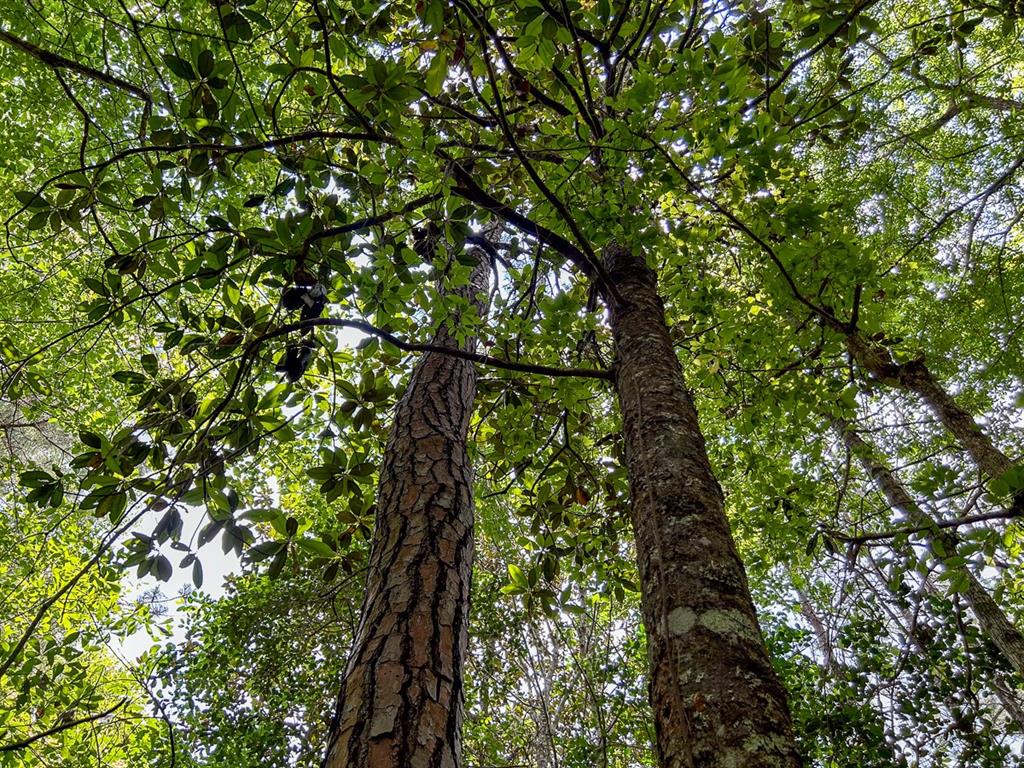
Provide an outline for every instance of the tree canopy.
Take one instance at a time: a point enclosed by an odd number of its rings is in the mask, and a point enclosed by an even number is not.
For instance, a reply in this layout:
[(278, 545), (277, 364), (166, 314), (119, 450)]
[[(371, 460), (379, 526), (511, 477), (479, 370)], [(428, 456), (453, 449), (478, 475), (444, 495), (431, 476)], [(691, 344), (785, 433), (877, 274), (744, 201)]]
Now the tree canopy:
[[(477, 509), (462, 759), (468, 767), (656, 765), (645, 642), (608, 309), (621, 299), (602, 254), (625, 242), (656, 272), (672, 341), (692, 395), (775, 669), (788, 693), (798, 746), (813, 766), (1003, 766), (1021, 758), (1024, 706), (1022, 444), (1024, 440), (1024, 185), (1024, 9), (1016, 2), (869, 0), (520, 0), (115, 2), (111, 0), (0, 0), (0, 210), (5, 226), (0, 281), (4, 493), (0, 526), (0, 765), (315, 766), (323, 759), (334, 698), (359, 621), (382, 453), (394, 410), (419, 354), (438, 351), (438, 329), (479, 344), (453, 352), (475, 365), (478, 389), (468, 436)], [(489, 309), (440, 283), (468, 284), (477, 247), (490, 256)], [(233, 557), (225, 584), (203, 579)]]

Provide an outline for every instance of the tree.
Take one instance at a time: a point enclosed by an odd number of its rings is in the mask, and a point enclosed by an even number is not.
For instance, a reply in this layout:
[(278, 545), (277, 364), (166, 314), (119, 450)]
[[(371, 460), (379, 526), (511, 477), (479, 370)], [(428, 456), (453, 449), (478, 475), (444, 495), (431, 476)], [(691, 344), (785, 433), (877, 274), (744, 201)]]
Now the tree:
[[(1021, 682), (989, 648), (991, 629), (960, 611), (958, 594), (975, 583), (1015, 630), (1021, 477), (1012, 399), (1021, 360), (1018, 338), (1019, 142), (1012, 125), (1022, 97), (1009, 73), (1020, 60), (1015, 9), (934, 3), (558, 3), (356, 5), (318, 0), (299, 7), (272, 2), (133, 8), (92, 0), (80, 8), (9, 9), (0, 36), (9, 88), (4, 174), (12, 189), (4, 304), (17, 320), (4, 351), (7, 397), (29, 400), (80, 442), (60, 467), (32, 467), (27, 501), (105, 519), (84, 573), (111, 556), (143, 577), (171, 578), (173, 546), (202, 583), (201, 545), (220, 535), (225, 549), (246, 553), (246, 570), (288, 580), (315, 569), (332, 585), (359, 572), (371, 541), (389, 402), (406, 386), (407, 354), (452, 355), (431, 341), (458, 306), (436, 290), (411, 230), (430, 227), (453, 244), (487, 221), (500, 220), (510, 234), (497, 250), (490, 323), (457, 331), (478, 334), (482, 351), (453, 355), (485, 372), (470, 430), (488, 580), (524, 608), (523, 627), (554, 623), (518, 646), (495, 641), (470, 663), (552, 644), (564, 660), (586, 645), (565, 617), (609, 621), (640, 592), (661, 764), (795, 764), (798, 749), (819, 760), (1003, 760)], [(594, 671), (579, 676), (603, 751), (576, 756), (567, 722), (550, 708), (554, 672), (503, 672), (503, 690), (531, 689), (532, 752), (546, 760), (620, 760)], [(821, 437), (834, 417), (878, 434), (879, 457), (896, 466), (956, 548), (939, 554), (934, 533), (906, 523), (851, 470), (849, 452)], [(472, 701), (466, 733), (474, 759), (502, 762), (516, 747), (488, 736), (495, 707)], [(14, 302), (38, 285), (59, 310), (52, 319)], [(110, 406), (101, 418), (53, 385), (63, 381)], [(798, 660), (808, 631), (828, 653), (817, 666)], [(17, 633), (6, 659), (18, 660), (39, 623)], [(618, 686), (631, 691), (635, 659), (623, 653)], [(85, 575), (55, 585), (50, 597), (74, 594)], [(836, 703), (837, 712), (821, 718), (812, 690)], [(26, 614), (43, 616), (55, 602), (40, 595)], [(193, 539), (187, 533), (197, 506), (208, 519)], [(182, 658), (181, 690), (200, 690)], [(794, 742), (783, 690), (794, 692)], [(367, 334), (353, 349), (344, 329)]]
[(658, 731), (659, 763), (665, 766), (706, 765), (797, 765), (799, 761), (792, 738), (785, 695), (770, 665), (739, 557), (734, 547), (724, 513), (722, 495), (707, 458), (694, 407), (669, 338), (653, 272), (631, 252), (610, 248), (606, 262), (623, 298), (609, 313), (616, 344), (616, 384), (623, 415), (624, 441), (631, 488), (632, 508), (650, 658), (651, 699)]
[[(90, 554), (102, 539), (102, 533), (90, 517), (69, 520), (60, 489), (37, 481), (46, 474), (31, 468), (43, 462), (59, 462), (71, 439), (43, 418), (29, 402), (4, 416), (5, 450), (2, 457), (5, 496), (0, 517), (0, 537), (4, 566), (0, 576), (0, 598), (5, 606), (0, 645), (4, 650), (0, 704), (3, 710), (0, 765), (36, 766), (58, 762), (82, 767), (93, 764), (93, 757), (114, 763), (144, 759), (161, 752), (163, 725), (147, 714), (150, 704), (143, 685), (121, 666), (114, 647), (125, 641), (129, 635), (158, 618), (158, 606), (146, 603), (126, 604), (120, 569), (107, 558), (89, 563)], [(76, 592), (62, 594), (58, 610), (37, 610), (75, 574), (82, 574)], [(37, 508), (20, 500), (19, 481), (44, 502)], [(15, 657), (8, 653), (35, 621), (36, 631)]]
[(947, 566), (958, 571), (958, 580), (964, 581), (963, 592), (981, 628), (991, 639), (1018, 675), (1024, 674), (1024, 638), (972, 572), (961, 568), (956, 556), (957, 540), (943, 534), (940, 527), (915, 501), (890, 470), (872, 456), (870, 446), (847, 425), (840, 424), (839, 429), (844, 443), (851, 452), (857, 455), (865, 471), (871, 476), (893, 509), (905, 515), (909, 524), (928, 534), (930, 547), (935, 550), (936, 557)]
[[(417, 364), (396, 410), (382, 461), (365, 596), (328, 743), (325, 766), (455, 766), (459, 764), (463, 705), (463, 661), (466, 654), (473, 545), (473, 480), (465, 441), (475, 397), (476, 374), (472, 363), (437, 352), (427, 352)], [(462, 299), (459, 315), (484, 316), (490, 264), (486, 254), (477, 248), (466, 255), (475, 262), (464, 286), (448, 293)], [(440, 329), (433, 345), (474, 351), (475, 337), (458, 340), (455, 318)], [(426, 249), (437, 247), (427, 237)]]

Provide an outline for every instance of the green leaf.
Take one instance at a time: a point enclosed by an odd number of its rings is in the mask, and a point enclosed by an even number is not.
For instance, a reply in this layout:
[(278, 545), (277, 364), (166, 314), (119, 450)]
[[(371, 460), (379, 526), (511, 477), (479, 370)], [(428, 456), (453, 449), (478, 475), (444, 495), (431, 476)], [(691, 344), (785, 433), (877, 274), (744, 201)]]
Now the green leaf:
[(256, 522), (271, 522), (284, 519), (284, 515), (282, 511), (278, 509), (267, 508), (265, 509), (252, 509), (242, 513), (241, 517)]
[(112, 378), (116, 381), (126, 384), (144, 384), (146, 381), (146, 377), (142, 374), (133, 371), (125, 370), (117, 371), (112, 374)]
[(173, 567), (169, 559), (162, 555), (158, 555), (156, 559), (154, 567), (155, 575), (159, 580), (165, 582), (169, 581), (173, 572)]
[(163, 56), (163, 61), (170, 71), (178, 77), (186, 80), (193, 81), (198, 79), (195, 71), (190, 63), (184, 59), (173, 54), (167, 54)]
[(23, 471), (19, 476), (19, 484), (26, 487), (39, 487), (51, 484), (55, 479), (48, 473), (37, 470)]
[(439, 95), (443, 84), (448, 72), (448, 62), (447, 53), (443, 51), (438, 51), (433, 57), (426, 73), (424, 82), (426, 91), (434, 96)]
[(45, 210), (34, 214), (29, 220), (26, 226), (31, 231), (35, 231), (43, 228), (47, 225), (49, 218), (49, 211)]
[(50, 204), (45, 197), (33, 191), (24, 190), (26, 191), (15, 191), (14, 195), (17, 200), (23, 206), (30, 210), (37, 210), (50, 207)]
[(310, 553), (319, 557), (330, 558), (336, 557), (337, 553), (333, 550), (324, 542), (318, 539), (312, 538), (303, 538), (297, 540), (298, 546)]
[(215, 65), (215, 59), (211, 50), (202, 50), (197, 58), (197, 66), (198, 74), (203, 78), (208, 78), (213, 72)]
[(443, 0), (425, 0), (423, 4), (423, 22), (434, 32), (439, 32), (444, 26), (445, 9), (446, 5)]
[(276, 579), (281, 573), (286, 562), (288, 553), (287, 547), (283, 547), (275, 556), (268, 571), (269, 578)]
[(526, 576), (520, 567), (514, 564), (508, 564), (508, 574), (512, 585), (524, 590), (528, 589), (529, 585)]
[(286, 547), (286, 543), (281, 541), (268, 541), (250, 547), (246, 552), (247, 559), (253, 562), (259, 562), (277, 554)]

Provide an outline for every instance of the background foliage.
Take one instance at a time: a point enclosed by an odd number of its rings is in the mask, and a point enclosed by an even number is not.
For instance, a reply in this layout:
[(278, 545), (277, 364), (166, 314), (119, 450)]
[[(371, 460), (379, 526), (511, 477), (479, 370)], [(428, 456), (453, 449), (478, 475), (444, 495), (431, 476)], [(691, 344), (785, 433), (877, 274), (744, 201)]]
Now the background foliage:
[[(376, 2), (244, 0), (127, 4), (105, 0), (0, 1), (0, 173), (6, 254), (0, 267), (5, 492), (0, 527), (0, 765), (317, 765), (359, 601), (378, 455), (413, 354), (459, 306), (435, 282), (465, 280), (466, 266), (420, 248), (425, 234), (441, 235), (451, 255), (488, 222), (518, 214), (502, 231), (489, 317), (458, 312), (488, 354), (471, 435), (477, 470), (478, 528), (465, 751), (468, 766), (651, 765), (651, 735), (618, 424), (606, 380), (513, 370), (526, 364), (602, 371), (613, 362), (602, 310), (592, 304), (596, 253), (616, 238), (644, 251), (658, 273), (674, 340), (697, 403), (773, 656), (789, 691), (803, 749), (816, 765), (1005, 765), (1019, 759), (1024, 715), (1021, 682), (965, 608), (962, 569), (972, 570), (1014, 621), (1024, 608), (1018, 469), (997, 478), (982, 474), (918, 398), (869, 373), (846, 346), (851, 333), (903, 363), (922, 360), (1011, 459), (1021, 450), (1023, 70), (1020, 4), (886, 0), (775, 2)], [(957, 559), (942, 556), (879, 493), (832, 428), (837, 416), (853, 424), (927, 511), (958, 534)], [(281, 291), (318, 282), (326, 292), (320, 313), (288, 311)], [(309, 365), (290, 381), (278, 369), (305, 349)]]

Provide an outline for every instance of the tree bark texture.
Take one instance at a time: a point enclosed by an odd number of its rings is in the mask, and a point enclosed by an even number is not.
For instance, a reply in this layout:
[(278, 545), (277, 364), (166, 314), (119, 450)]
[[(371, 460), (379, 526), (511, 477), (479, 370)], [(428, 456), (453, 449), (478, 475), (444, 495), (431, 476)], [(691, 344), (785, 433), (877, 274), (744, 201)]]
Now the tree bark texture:
[(846, 345), (853, 358), (874, 378), (894, 384), (903, 389), (917, 394), (964, 449), (982, 472), (993, 478), (1001, 476), (1013, 467), (1013, 462), (998, 448), (976, 422), (971, 414), (962, 408), (935, 378), (922, 360), (916, 360), (901, 364), (895, 363), (886, 348), (870, 343), (858, 331), (846, 332)]
[[(467, 626), (473, 546), (473, 473), (466, 451), (466, 438), (475, 395), (476, 375), (473, 363), (439, 353), (427, 353), (416, 364), (407, 389), (396, 408), (379, 475), (376, 519), (361, 617), (341, 689), (324, 764), (325, 768), (456, 768), (460, 763), (460, 736), (463, 713), (462, 667), (467, 645)], [(483, 313), (488, 280), (487, 258), (477, 250), (480, 260), (468, 286), (459, 290)], [(443, 326), (433, 343), (456, 348), (458, 342)], [(476, 339), (465, 340), (464, 349), (475, 350)]]
[(967, 584), (964, 595), (981, 629), (992, 641), (1023, 682), (1024, 680), (1024, 636), (995, 601), (987, 589), (978, 580), (970, 569), (962, 565), (948, 565), (949, 560), (956, 556), (957, 542), (955, 535), (941, 531), (936, 525), (936, 521), (918, 504), (891, 470), (877, 458), (871, 447), (846, 422), (837, 422), (837, 427), (847, 447), (859, 460), (864, 470), (872, 479), (892, 508), (902, 513), (912, 525), (932, 528), (934, 533), (925, 532), (931, 550), (948, 569), (963, 574)]
[(659, 765), (663, 768), (786, 768), (802, 764), (793, 739), (785, 692), (772, 667), (749, 592), (748, 583), (725, 516), (723, 494), (711, 468), (695, 408), (669, 335), (654, 273), (640, 258), (621, 246), (607, 247), (604, 264), (625, 301), (610, 308), (610, 320), (616, 349), (615, 382), (621, 410), (650, 669), (650, 697), (654, 712)]

